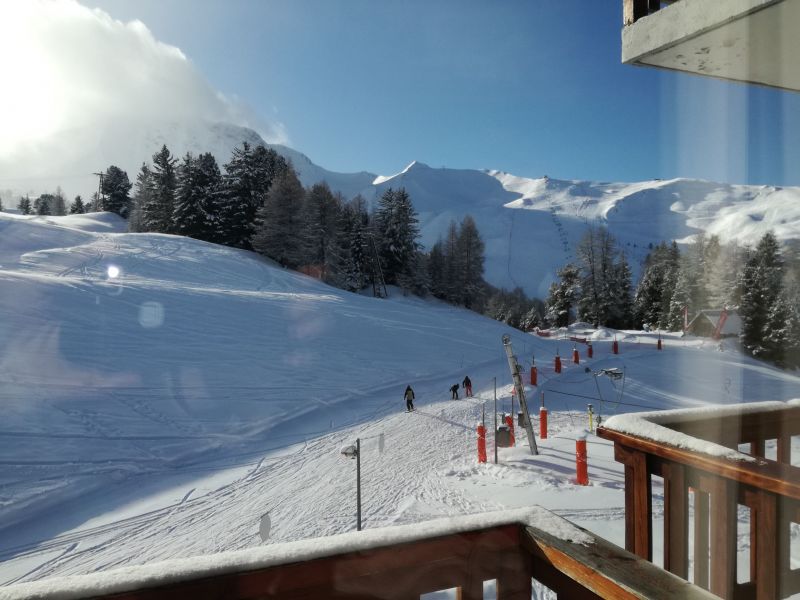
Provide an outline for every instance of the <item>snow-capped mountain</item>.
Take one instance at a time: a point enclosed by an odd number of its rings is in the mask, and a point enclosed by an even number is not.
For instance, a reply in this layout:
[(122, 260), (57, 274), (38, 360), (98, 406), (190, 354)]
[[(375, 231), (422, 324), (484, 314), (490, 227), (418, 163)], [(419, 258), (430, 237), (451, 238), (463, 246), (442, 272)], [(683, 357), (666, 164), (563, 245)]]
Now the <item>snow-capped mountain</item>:
[(7, 206), (15, 204), (15, 193), (49, 191), (61, 184), (68, 197), (96, 189), (94, 173), (112, 163), (124, 168), (132, 179), (143, 162), (165, 143), (176, 157), (188, 153), (212, 152), (223, 165), (241, 142), (268, 145), (290, 160), (306, 187), (323, 180), (347, 199), (360, 194), (372, 203), (388, 188), (406, 187), (419, 214), (423, 245), (429, 249), (446, 230), (451, 220), (459, 221), (468, 213), (475, 218), (486, 245), (486, 278), (492, 284), (508, 288), (520, 286), (529, 294), (544, 298), (557, 269), (574, 258), (573, 249), (589, 224), (605, 224), (627, 253), (635, 275), (651, 244), (674, 239), (685, 242), (701, 230), (750, 245), (771, 228), (781, 240), (800, 239), (800, 188), (734, 185), (686, 179), (658, 180), (630, 183), (605, 183), (560, 180), (546, 177), (531, 179), (493, 170), (433, 168), (416, 161), (392, 176), (379, 176), (369, 172), (339, 173), (322, 168), (300, 152), (283, 145), (267, 144), (253, 129), (222, 123), (209, 124), (185, 121), (104, 127), (86, 137), (86, 131), (75, 135), (86, 141), (77, 148), (68, 148), (68, 136), (61, 136), (46, 149), (35, 149), (47, 161), (18, 156), (14, 164), (0, 163), (0, 191)]

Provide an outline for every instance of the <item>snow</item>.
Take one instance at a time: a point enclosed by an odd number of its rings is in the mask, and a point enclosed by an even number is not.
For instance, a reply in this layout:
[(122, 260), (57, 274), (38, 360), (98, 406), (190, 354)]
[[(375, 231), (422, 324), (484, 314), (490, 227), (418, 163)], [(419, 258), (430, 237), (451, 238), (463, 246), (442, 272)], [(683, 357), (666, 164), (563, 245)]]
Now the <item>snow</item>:
[(117, 593), (139, 588), (170, 584), (198, 578), (259, 569), (353, 552), (365, 551), (382, 547), (511, 524), (526, 524), (560, 539), (583, 545), (593, 543), (593, 536), (540, 507), (528, 508), (438, 519), (418, 524), (347, 533), (320, 539), (306, 540), (188, 559), (168, 560), (146, 566), (122, 568), (105, 573), (98, 573), (68, 578), (57, 578), (0, 589), (0, 600), (16, 600), (24, 598), (48, 598), (64, 600)]
[[(724, 352), (707, 340), (662, 333), (664, 351), (656, 351), (657, 333), (615, 332), (594, 342), (594, 358), (575, 365), (565, 355), (574, 345), (569, 340), (526, 335), (468, 311), (393, 292), (388, 301), (342, 292), (245, 252), (169, 235), (124, 233), (124, 222), (110, 214), (43, 218), (0, 215), (0, 585), (96, 572), (240, 550), (268, 551), (270, 546), (351, 532), (355, 527), (355, 462), (340, 455), (340, 449), (361, 440), (364, 536), (382, 528), (474, 514), (542, 506), (619, 545), (624, 545), (624, 474), (610, 443), (588, 434), (589, 487), (575, 484), (575, 442), (588, 426), (586, 403), (594, 404), (596, 416), (607, 421), (620, 413), (796, 399), (800, 378), (744, 356), (731, 341)], [(499, 413), (512, 413), (508, 366), (501, 338), (508, 333), (524, 369), (535, 355), (540, 385), (525, 391), (534, 419), (543, 397), (549, 412), (549, 438), (538, 442), (540, 455), (530, 454), (524, 430), (516, 429), (517, 447), (499, 449), (495, 465), (492, 432), (496, 381)], [(475, 423), (486, 413), (488, 464), (477, 464)], [(469, 374), (476, 397), (450, 401), (448, 387)], [(585, 372), (618, 367), (625, 375), (624, 384)], [(409, 383), (414, 387), (416, 412), (406, 414), (403, 393)], [(264, 549), (259, 532), (263, 514), (271, 519), (269, 538)], [(661, 489), (655, 486), (654, 514), (662, 519)], [(563, 355), (564, 372), (556, 376), (552, 366), (557, 351)], [(612, 334), (618, 335), (620, 355), (611, 354)], [(416, 164), (410, 171), (439, 171)]]
[(727, 447), (682, 433), (661, 425), (663, 423), (677, 423), (691, 421), (700, 418), (720, 418), (728, 416), (785, 409), (789, 404), (782, 402), (755, 402), (748, 404), (742, 404), (731, 406), (668, 410), (664, 411), (617, 415), (608, 419), (604, 424), (607, 429), (629, 434), (668, 445), (719, 458), (755, 463), (759, 460), (749, 455)]

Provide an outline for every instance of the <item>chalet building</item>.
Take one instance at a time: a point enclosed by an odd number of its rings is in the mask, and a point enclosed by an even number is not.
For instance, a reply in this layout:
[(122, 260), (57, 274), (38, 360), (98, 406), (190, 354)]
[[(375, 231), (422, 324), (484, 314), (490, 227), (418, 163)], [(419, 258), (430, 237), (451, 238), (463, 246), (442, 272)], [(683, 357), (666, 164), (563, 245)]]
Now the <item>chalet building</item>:
[[(721, 338), (730, 337), (738, 337), (741, 331), (741, 319), (737, 311), (717, 309), (718, 310), (701, 310), (692, 320), (689, 324), (686, 330), (687, 334), (703, 337), (717, 337)], [(725, 314), (724, 320), (720, 323), (723, 313)]]

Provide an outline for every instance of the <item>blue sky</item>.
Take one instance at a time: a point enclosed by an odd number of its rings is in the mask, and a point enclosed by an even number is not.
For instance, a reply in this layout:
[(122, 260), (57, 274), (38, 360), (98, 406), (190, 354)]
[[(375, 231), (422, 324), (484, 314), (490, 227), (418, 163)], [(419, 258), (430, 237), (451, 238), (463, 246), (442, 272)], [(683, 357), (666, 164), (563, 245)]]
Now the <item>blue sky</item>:
[(412, 160), (456, 168), (498, 168), (518, 175), (600, 180), (634, 180), (682, 176), (738, 183), (800, 185), (800, 95), (620, 64), (621, 2), (580, 0), (479, 2), (465, 1), (288, 0), (284, 1), (240, 0), (85, 0), (85, 5), (101, 8), (119, 20), (141, 19), (160, 41), (180, 47), (214, 87), (245, 102), (264, 119), (283, 122), (292, 146), (327, 168), (340, 171), (366, 170), (382, 174), (397, 172)]

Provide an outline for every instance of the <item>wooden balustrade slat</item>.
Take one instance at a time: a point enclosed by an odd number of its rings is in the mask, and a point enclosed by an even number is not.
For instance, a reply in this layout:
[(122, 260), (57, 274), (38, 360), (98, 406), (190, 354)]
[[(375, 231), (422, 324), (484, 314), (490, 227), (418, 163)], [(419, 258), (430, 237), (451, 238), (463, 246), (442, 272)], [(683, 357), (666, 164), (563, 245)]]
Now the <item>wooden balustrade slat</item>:
[(662, 476), (664, 480), (664, 568), (685, 580), (688, 576), (688, 493), (685, 480), (685, 469), (682, 465), (675, 463), (667, 463), (662, 470)]
[(765, 600), (776, 598), (778, 589), (778, 560), (777, 503), (775, 495), (762, 490), (756, 490), (757, 507), (755, 511), (755, 519), (751, 519), (751, 528), (756, 528), (756, 543), (755, 548), (751, 548), (751, 553), (755, 553), (758, 557), (755, 566), (755, 570), (751, 572), (751, 579), (755, 579), (756, 589), (756, 599)]
[(704, 589), (709, 589), (709, 494), (696, 487), (694, 489), (694, 583)]
[(624, 464), (625, 484), (626, 549), (647, 560), (652, 560), (652, 497), (651, 478), (647, 463), (647, 457), (645, 453), (630, 449), (620, 444), (615, 444), (615, 459)]
[(707, 479), (702, 487), (710, 490), (710, 510), (713, 515), (710, 524), (711, 574), (710, 591), (725, 599), (732, 599), (736, 582), (736, 565), (737, 497), (735, 487), (730, 480), (720, 477), (708, 477), (703, 475), (700, 480)]

